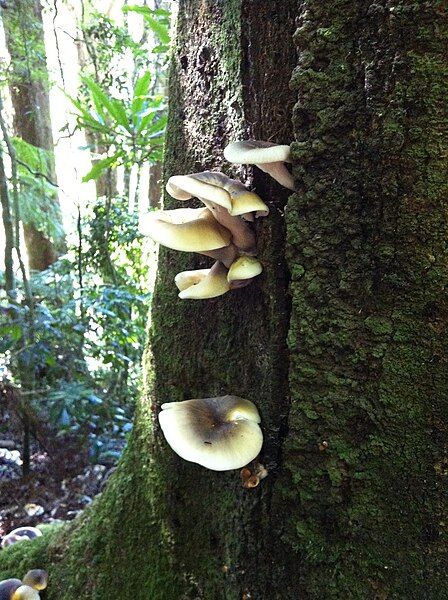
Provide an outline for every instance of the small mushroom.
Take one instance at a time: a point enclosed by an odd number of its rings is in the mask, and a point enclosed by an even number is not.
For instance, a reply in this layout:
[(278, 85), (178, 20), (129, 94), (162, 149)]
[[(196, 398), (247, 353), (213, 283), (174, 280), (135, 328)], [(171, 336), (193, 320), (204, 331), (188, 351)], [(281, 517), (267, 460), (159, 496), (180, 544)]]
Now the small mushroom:
[(34, 569), (27, 572), (22, 581), (22, 583), (40, 591), (46, 588), (48, 583), (48, 574), (45, 570), (41, 569)]
[(258, 411), (254, 404), (248, 400), (230, 395), (220, 397), (190, 400), (163, 404), (158, 418), (166, 440), (173, 450), (184, 459), (201, 465), (212, 470), (221, 471), (241, 468), (255, 458), (261, 450), (263, 437), (259, 424), (260, 418)]
[(156, 211), (147, 214), (140, 222), (140, 229), (143, 234), (147, 235), (157, 242), (171, 249), (182, 251), (201, 252), (219, 249), (229, 245), (231, 241), (231, 233), (217, 222), (210, 211), (206, 208), (194, 209), (188, 208), (180, 209)]
[(193, 197), (197, 197), (203, 202), (208, 201), (213, 203), (226, 209), (231, 216), (236, 216), (245, 215), (254, 212), (260, 212), (260, 216), (267, 216), (269, 209), (259, 196), (245, 187), (241, 182), (234, 180), (219, 172), (205, 171), (206, 172), (171, 177), (168, 181), (166, 187), (167, 192), (174, 198), (180, 200), (187, 200)]
[[(267, 216), (269, 213), (269, 208), (257, 194), (247, 189), (240, 181), (232, 179), (220, 172), (206, 171), (201, 173), (193, 174), (190, 177), (202, 182), (208, 183), (210, 185), (226, 191), (230, 197), (231, 207), (229, 211), (232, 216), (240, 216), (245, 217), (251, 213), (255, 213), (258, 216)], [(207, 199), (213, 201), (213, 197)]]
[(249, 140), (230, 143), (224, 150), (224, 156), (229, 162), (241, 164), (254, 164), (262, 170), (269, 174), (283, 186), (291, 190), (295, 191), (294, 181), (293, 177), (284, 164), (286, 162), (291, 163), (289, 145), (279, 145), (269, 142)]
[(3, 537), (1, 544), (2, 549), (15, 543), (34, 539), (34, 538), (42, 536), (42, 532), (38, 529), (29, 525), (24, 527), (20, 527), (13, 530)]
[[(40, 600), (40, 596), (37, 590), (32, 588), (27, 585), (22, 585), (14, 591), (10, 597), (10, 600)], [(3, 598), (0, 594), (0, 600)]]
[(231, 289), (227, 277), (228, 271), (223, 264), (217, 261), (210, 269), (202, 269), (194, 271), (187, 271), (179, 273), (175, 278), (175, 283), (180, 291), (179, 298), (184, 299), (207, 299), (216, 297), (224, 294)]
[(35, 569), (30, 571), (24, 576), (23, 581), (16, 579), (9, 579), (0, 582), (0, 600), (39, 600), (40, 598), (38, 591), (45, 589), (47, 587), (48, 575), (46, 571), (39, 569)]
[(227, 277), (231, 289), (233, 289), (247, 285), (251, 280), (262, 272), (262, 265), (256, 258), (249, 256), (241, 256), (232, 263), (228, 272)]

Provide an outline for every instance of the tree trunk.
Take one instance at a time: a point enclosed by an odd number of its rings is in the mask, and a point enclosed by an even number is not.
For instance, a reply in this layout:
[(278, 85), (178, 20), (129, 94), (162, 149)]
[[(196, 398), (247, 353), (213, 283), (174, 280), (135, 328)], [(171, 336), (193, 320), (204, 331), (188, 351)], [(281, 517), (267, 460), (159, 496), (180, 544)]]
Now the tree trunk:
[[(442, 457), (447, 394), (446, 341), (446, 212), (447, 175), (444, 155), (448, 120), (446, 46), (448, 38), (446, 17), (440, 3), (315, 1), (229, 0), (225, 2), (182, 1), (171, 74), (166, 176), (222, 167), (228, 173), (244, 175), (245, 168), (230, 169), (221, 156), (223, 148), (232, 139), (251, 137), (293, 144), (294, 169), (300, 187), (284, 207), (288, 194), (262, 172), (254, 172), (254, 187), (270, 205), (270, 216), (257, 222), (258, 248), (264, 271), (255, 283), (216, 299), (198, 302), (178, 300), (173, 278), (178, 271), (209, 265), (209, 260), (161, 248), (147, 355), (145, 393), (139, 403), (133, 435), (122, 464), (99, 501), (66, 532), (32, 546), (21, 568), (51, 565), (50, 599), (258, 599), (440, 599), (445, 592), (442, 492), (446, 467)], [(252, 399), (260, 409), (265, 437), (262, 459), (270, 474), (253, 491), (242, 488), (238, 472), (218, 473), (181, 460), (167, 447), (156, 421), (160, 403), (228, 393)], [(5, 553), (3, 574), (11, 576), (11, 554)], [(167, 198), (167, 207), (179, 205)]]
[[(11, 58), (12, 73), (9, 85), (14, 109), (14, 134), (31, 144), (48, 151), (48, 163), (43, 170), (51, 181), (56, 183), (56, 176), (53, 153), (54, 149), (51, 122), (45, 45), (42, 18), (42, 8), (39, 0), (18, 0), (2, 12), (2, 17), (4, 22), (7, 45)], [(65, 241), (63, 235), (51, 237), (46, 230), (46, 224), (29, 220), (23, 224), (25, 241), (30, 269), (42, 271), (52, 264), (65, 249)], [(42, 212), (48, 215), (48, 219), (57, 221), (57, 226), (51, 228), (63, 231), (58, 197), (56, 190), (44, 198), (36, 197)]]

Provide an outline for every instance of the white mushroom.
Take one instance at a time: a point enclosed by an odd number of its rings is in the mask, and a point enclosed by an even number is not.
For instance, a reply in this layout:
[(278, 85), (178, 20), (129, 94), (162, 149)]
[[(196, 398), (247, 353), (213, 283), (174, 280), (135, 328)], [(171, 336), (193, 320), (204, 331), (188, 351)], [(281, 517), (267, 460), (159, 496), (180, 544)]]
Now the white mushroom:
[(216, 262), (211, 269), (202, 269), (194, 271), (187, 271), (179, 273), (175, 278), (175, 283), (180, 291), (179, 298), (184, 299), (208, 299), (223, 295), (231, 289), (227, 277), (228, 271), (221, 262)]
[(269, 174), (283, 186), (291, 190), (295, 190), (294, 181), (293, 177), (284, 164), (286, 162), (291, 163), (290, 152), (290, 146), (286, 145), (279, 145), (269, 142), (249, 140), (230, 143), (224, 150), (224, 157), (230, 162), (240, 164), (251, 164), (255, 165), (265, 172)]
[(192, 209), (182, 209), (155, 211), (147, 214), (140, 220), (140, 231), (162, 245), (172, 249), (182, 251), (201, 252), (219, 249), (229, 245), (231, 241), (231, 233), (216, 221), (210, 211), (206, 208)]
[(176, 453), (184, 459), (201, 465), (212, 470), (221, 471), (241, 468), (259, 455), (263, 441), (263, 436), (259, 425), (260, 417), (257, 409), (252, 402), (235, 396), (228, 395), (222, 397), (188, 400), (183, 402), (167, 403), (162, 405), (159, 415), (159, 422), (167, 442)]
[(236, 287), (242, 287), (242, 285), (246, 285), (252, 279), (262, 272), (262, 265), (256, 258), (249, 256), (241, 256), (232, 263), (227, 275), (227, 279), (232, 289)]

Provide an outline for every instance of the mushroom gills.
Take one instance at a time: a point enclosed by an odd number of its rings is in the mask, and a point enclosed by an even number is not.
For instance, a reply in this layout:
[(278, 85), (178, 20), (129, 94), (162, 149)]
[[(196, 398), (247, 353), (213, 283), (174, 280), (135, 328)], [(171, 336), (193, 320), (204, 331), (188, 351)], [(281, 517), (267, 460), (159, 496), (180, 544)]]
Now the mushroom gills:
[(199, 464), (212, 470), (223, 471), (241, 468), (255, 458), (261, 450), (263, 437), (259, 424), (260, 418), (258, 411), (252, 402), (235, 396), (228, 395), (223, 397), (188, 400), (183, 402), (163, 404), (159, 417), (159, 421), (166, 440), (173, 450), (185, 460)]

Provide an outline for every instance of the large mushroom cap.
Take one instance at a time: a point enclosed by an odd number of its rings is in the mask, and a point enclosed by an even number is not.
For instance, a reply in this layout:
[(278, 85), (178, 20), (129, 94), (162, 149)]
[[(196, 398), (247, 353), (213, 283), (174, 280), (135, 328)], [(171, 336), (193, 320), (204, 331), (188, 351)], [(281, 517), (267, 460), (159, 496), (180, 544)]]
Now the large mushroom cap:
[(163, 404), (159, 417), (160, 426), (168, 443), (175, 452), (184, 459), (201, 465), (212, 470), (223, 471), (241, 468), (254, 459), (260, 452), (263, 441), (262, 431), (259, 426), (260, 418), (258, 411), (254, 404), (248, 400), (234, 396), (228, 395), (221, 397), (189, 400), (182, 402)]
[(179, 298), (184, 299), (207, 299), (216, 297), (225, 294), (230, 288), (227, 278), (227, 269), (220, 262), (216, 262), (211, 269), (203, 269), (195, 271), (187, 271), (179, 273), (175, 278), (176, 285), (180, 291)]
[(231, 233), (224, 227), (217, 223), (212, 214), (207, 208), (193, 209), (185, 209), (165, 210), (148, 213), (140, 222), (140, 229), (143, 234), (147, 235), (157, 242), (169, 248), (180, 251), (203, 252), (223, 248), (231, 243)]
[(186, 200), (192, 197), (196, 197), (214, 202), (226, 208), (230, 211), (232, 208), (231, 199), (228, 193), (223, 189), (206, 181), (202, 181), (193, 175), (172, 176), (168, 181), (166, 188), (168, 193), (174, 198), (181, 200)]
[(291, 174), (284, 165), (284, 162), (291, 162), (290, 153), (290, 147), (287, 145), (279, 145), (269, 142), (249, 140), (230, 143), (224, 150), (224, 156), (229, 162), (241, 164), (253, 164), (259, 167), (263, 171), (268, 173), (282, 185), (289, 189), (294, 190), (294, 180)]

